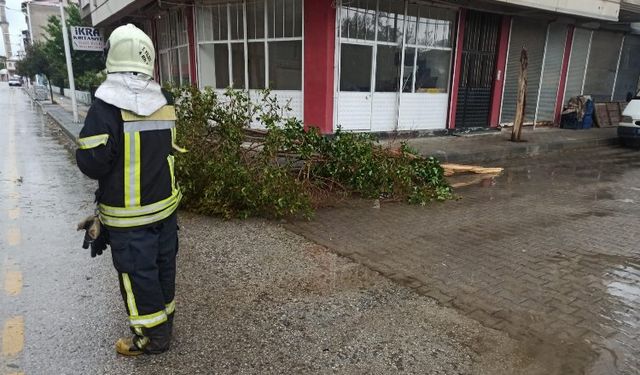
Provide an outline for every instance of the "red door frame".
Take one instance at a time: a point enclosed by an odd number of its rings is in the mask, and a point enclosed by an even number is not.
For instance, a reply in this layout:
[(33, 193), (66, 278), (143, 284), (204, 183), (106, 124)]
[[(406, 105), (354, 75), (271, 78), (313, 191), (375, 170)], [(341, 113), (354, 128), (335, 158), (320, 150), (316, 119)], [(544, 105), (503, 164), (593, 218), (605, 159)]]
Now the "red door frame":
[(304, 118), (305, 128), (316, 127), (324, 134), (333, 133), (334, 86), (334, 65), (336, 37), (335, 33), (336, 19), (336, 8), (328, 1), (306, 0), (304, 4), (304, 92)]
[(512, 18), (509, 16), (504, 16), (503, 15), (499, 33), (498, 48), (496, 60), (496, 66), (493, 85), (489, 123), (490, 127), (494, 128), (499, 126), (504, 87), (505, 79), (504, 81), (507, 62)]
[(567, 35), (564, 52), (562, 69), (560, 79), (557, 95), (555, 111), (554, 116), (554, 124), (559, 125), (561, 121), (562, 110), (564, 103), (564, 96), (566, 87), (568, 72), (569, 64), (571, 53), (575, 29), (575, 25), (569, 25), (568, 28)]

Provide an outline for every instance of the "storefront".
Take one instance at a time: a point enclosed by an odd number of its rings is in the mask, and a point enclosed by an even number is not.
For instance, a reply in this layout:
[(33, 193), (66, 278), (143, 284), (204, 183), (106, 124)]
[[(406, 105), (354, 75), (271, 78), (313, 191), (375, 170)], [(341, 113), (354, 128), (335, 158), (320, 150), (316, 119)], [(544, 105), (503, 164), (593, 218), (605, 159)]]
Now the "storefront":
[(188, 19), (190, 8), (178, 8), (160, 17), (156, 22), (155, 28), (157, 37), (158, 57), (158, 63), (161, 83), (169, 83), (178, 85), (182, 85), (191, 83), (190, 74), (190, 60), (188, 30)]
[(640, 70), (640, 38), (618, 32), (584, 29), (544, 14), (533, 17), (515, 17), (464, 8), (452, 3), (415, 0), (338, 0), (334, 2), (310, 0), (204, 0), (155, 8), (149, 25), (158, 47), (158, 75), (162, 83), (195, 84), (222, 92), (229, 87), (248, 91), (253, 99), (258, 99), (260, 90), (267, 88), (307, 126), (318, 126), (323, 133), (332, 133), (339, 127), (349, 131), (388, 132), (479, 128), (512, 123), (515, 116), (521, 47), (527, 47), (529, 61), (525, 123), (549, 124), (557, 122), (563, 104), (570, 97), (586, 93), (600, 101), (625, 99), (627, 92), (635, 91)]
[(243, 1), (208, 3), (197, 3), (195, 9), (199, 87), (211, 87), (221, 92), (228, 87), (249, 90), (251, 96), (257, 99), (259, 95), (259, 90), (269, 88), (283, 105), (291, 106), (291, 114), (303, 119), (303, 0), (249, 0)]
[(455, 9), (435, 7), (396, 0), (346, 0), (338, 5), (337, 18), (335, 116), (335, 125), (347, 130), (364, 131), (421, 130), (428, 129), (446, 129), (456, 13)]

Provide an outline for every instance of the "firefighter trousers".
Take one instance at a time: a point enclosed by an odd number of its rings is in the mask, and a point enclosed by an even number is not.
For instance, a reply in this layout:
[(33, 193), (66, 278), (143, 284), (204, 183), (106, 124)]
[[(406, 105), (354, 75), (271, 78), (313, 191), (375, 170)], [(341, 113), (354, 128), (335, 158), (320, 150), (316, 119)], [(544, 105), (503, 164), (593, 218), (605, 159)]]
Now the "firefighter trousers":
[(120, 288), (128, 315), (131, 329), (136, 335), (149, 338), (154, 342), (170, 342), (175, 306), (174, 298), (175, 292), (176, 258), (178, 247), (177, 224), (176, 212), (164, 221), (145, 228), (122, 231), (109, 230), (109, 235), (114, 267), (118, 271)]

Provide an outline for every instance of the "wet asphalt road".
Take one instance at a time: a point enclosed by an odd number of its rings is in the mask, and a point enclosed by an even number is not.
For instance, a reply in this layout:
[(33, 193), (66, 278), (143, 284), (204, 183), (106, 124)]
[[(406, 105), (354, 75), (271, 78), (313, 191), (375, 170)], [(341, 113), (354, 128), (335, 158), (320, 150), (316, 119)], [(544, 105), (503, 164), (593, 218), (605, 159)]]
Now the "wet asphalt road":
[[(0, 84), (0, 283), (4, 289), (0, 294), (0, 326), (2, 337), (2, 352), (0, 356), (0, 374), (17, 373), (93, 373), (93, 369), (103, 367), (107, 349), (106, 340), (113, 339), (113, 334), (104, 334), (107, 329), (112, 332), (122, 331), (122, 321), (118, 321), (122, 308), (113, 287), (118, 280), (109, 267), (110, 260), (107, 256), (92, 260), (80, 246), (81, 237), (74, 229), (78, 220), (92, 212), (92, 184), (77, 172), (71, 156), (60, 144), (57, 137), (21, 90)], [(77, 363), (74, 371), (66, 372), (63, 363)], [(84, 355), (101, 350), (103, 355)]]

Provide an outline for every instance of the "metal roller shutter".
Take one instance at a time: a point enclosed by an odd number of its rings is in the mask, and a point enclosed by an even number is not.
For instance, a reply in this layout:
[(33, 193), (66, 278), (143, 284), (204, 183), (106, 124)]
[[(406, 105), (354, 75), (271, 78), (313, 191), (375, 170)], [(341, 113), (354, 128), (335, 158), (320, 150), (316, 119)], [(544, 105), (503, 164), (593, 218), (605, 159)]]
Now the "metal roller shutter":
[(528, 49), (528, 76), (527, 103), (525, 113), (525, 122), (533, 122), (535, 115), (537, 98), (539, 89), (547, 27), (547, 23), (543, 21), (515, 17), (512, 23), (511, 37), (506, 72), (501, 119), (501, 123), (512, 123), (515, 117), (517, 94), (517, 90), (520, 66), (520, 58), (522, 46)]
[(638, 89), (638, 79), (640, 75), (640, 37), (629, 35), (625, 37), (616, 84), (613, 101), (624, 101), (628, 92), (635, 93)]
[(574, 34), (568, 72), (564, 97), (564, 101), (565, 103), (571, 98), (582, 94), (582, 90), (584, 82), (585, 71), (590, 47), (592, 31), (589, 30), (576, 28)]
[(549, 25), (545, 52), (543, 72), (541, 81), (536, 122), (550, 122), (554, 120), (555, 110), (565, 48), (568, 29), (566, 25), (554, 23)]
[(595, 101), (610, 101), (616, 74), (623, 34), (604, 31), (594, 31), (588, 65), (584, 88), (584, 94), (592, 96)]

